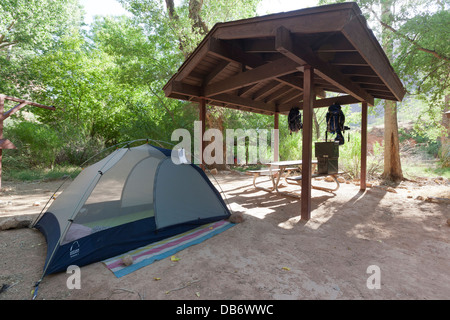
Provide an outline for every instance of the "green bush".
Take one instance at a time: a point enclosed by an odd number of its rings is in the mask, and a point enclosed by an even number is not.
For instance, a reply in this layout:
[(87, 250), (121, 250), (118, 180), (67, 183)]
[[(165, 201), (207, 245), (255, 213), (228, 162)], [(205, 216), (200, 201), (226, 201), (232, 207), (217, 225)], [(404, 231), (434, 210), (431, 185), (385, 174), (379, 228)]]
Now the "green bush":
[(101, 138), (93, 137), (89, 135), (75, 129), (67, 129), (67, 131), (60, 133), (61, 137), (65, 142), (61, 148), (57, 156), (57, 163), (62, 164), (79, 166), (92, 157), (102, 151), (105, 147), (105, 143)]
[(14, 143), (17, 149), (4, 151), (3, 162), (5, 169), (25, 170), (29, 169), (32, 170), (48, 168), (52, 168), (57, 165), (68, 166), (78, 166), (98, 153), (105, 148), (105, 144), (103, 140), (99, 138), (93, 138), (88, 134), (84, 134), (80, 128), (67, 128), (62, 132), (55, 129), (50, 126), (35, 122), (23, 121), (18, 123), (14, 123), (5, 128), (5, 136)]
[(14, 168), (45, 167), (52, 167), (55, 163), (57, 155), (63, 143), (54, 129), (47, 125), (34, 122), (24, 121), (14, 124), (5, 128), (5, 136), (14, 143), (17, 148), (16, 150), (9, 150), (5, 158), (5, 164)]
[[(420, 131), (415, 128), (408, 129), (404, 128), (399, 128), (399, 142), (401, 143), (407, 140), (414, 140), (417, 144), (415, 152), (418, 153), (425, 153), (435, 158), (440, 156), (441, 143), (436, 134), (431, 128), (427, 128), (427, 131)], [(432, 132), (429, 134), (427, 133)]]
[(44, 181), (57, 180), (69, 177), (73, 179), (81, 172), (81, 168), (75, 167), (66, 166), (62, 167), (56, 165), (53, 169), (39, 168), (30, 169), (26, 168), (22, 169), (16, 168), (9, 168), (3, 172), (5, 174), (1, 177), (5, 180), (14, 181), (35, 181), (39, 180)]
[(439, 154), (440, 164), (442, 168), (449, 168), (450, 166), (450, 143), (448, 142), (444, 143), (443, 143), (440, 150), (439, 149)]
[(293, 160), (302, 158), (302, 137), (301, 133), (294, 133), (291, 135), (288, 134), (283, 137), (280, 136), (280, 144), (279, 146), (280, 160)]
[[(339, 165), (340, 169), (348, 174), (353, 178), (356, 179), (360, 178), (361, 166), (361, 136), (360, 132), (350, 133), (350, 142), (347, 138), (347, 132), (345, 135), (346, 139), (345, 144), (340, 146), (339, 153)], [(383, 147), (377, 141), (373, 146), (373, 153), (368, 153), (367, 158), (367, 177), (374, 177), (382, 173), (383, 166)]]
[(339, 147), (339, 165), (340, 169), (347, 173), (354, 178), (359, 178), (360, 174), (361, 162), (361, 138), (360, 134), (350, 134), (350, 143), (348, 140), (348, 136), (346, 132), (345, 136), (346, 140), (344, 144)]

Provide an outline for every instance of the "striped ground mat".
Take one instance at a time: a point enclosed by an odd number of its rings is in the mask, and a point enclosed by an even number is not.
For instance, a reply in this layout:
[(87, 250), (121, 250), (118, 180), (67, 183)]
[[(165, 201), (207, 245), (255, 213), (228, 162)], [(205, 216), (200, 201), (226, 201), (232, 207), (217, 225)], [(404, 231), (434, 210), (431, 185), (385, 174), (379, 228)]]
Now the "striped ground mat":
[[(206, 224), (190, 231), (174, 236), (131, 251), (115, 257), (102, 261), (106, 266), (109, 269), (113, 272), (116, 277), (120, 278), (154, 262), (155, 261), (164, 259), (188, 247), (199, 243), (234, 226), (234, 224), (224, 220), (222, 220), (217, 222)], [(133, 259), (133, 264), (126, 266), (123, 264), (122, 260), (126, 255), (130, 255)]]

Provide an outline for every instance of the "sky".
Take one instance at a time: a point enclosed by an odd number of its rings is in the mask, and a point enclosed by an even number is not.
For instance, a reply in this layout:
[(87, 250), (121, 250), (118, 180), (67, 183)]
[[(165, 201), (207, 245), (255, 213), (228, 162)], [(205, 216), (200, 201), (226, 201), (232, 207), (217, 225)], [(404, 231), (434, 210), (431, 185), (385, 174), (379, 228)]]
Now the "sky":
[[(98, 15), (117, 15), (128, 14), (116, 0), (80, 0), (80, 2), (84, 7), (86, 12), (85, 21), (89, 25), (93, 20), (93, 16)], [(261, 6), (258, 13), (261, 15), (268, 13), (274, 13), (299, 9), (318, 5), (317, 4), (318, 0), (262, 0)]]

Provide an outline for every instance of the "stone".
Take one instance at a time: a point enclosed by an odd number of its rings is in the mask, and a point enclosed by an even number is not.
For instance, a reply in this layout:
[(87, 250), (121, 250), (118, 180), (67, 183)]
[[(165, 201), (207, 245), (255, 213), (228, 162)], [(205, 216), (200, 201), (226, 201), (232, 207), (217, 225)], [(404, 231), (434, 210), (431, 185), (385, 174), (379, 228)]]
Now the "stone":
[(29, 227), (28, 226), (30, 225), (31, 221), (30, 219), (19, 219), (15, 217), (11, 217), (4, 219), (0, 220), (0, 230), (16, 229)]
[(390, 187), (388, 187), (387, 186), (386, 191), (393, 193), (397, 193), (397, 192), (394, 188)]
[(122, 257), (122, 262), (125, 266), (129, 266), (133, 264), (134, 260), (133, 262), (133, 259), (131, 255), (126, 255), (123, 259)]
[(241, 213), (235, 213), (231, 214), (231, 215), (228, 220), (229, 222), (237, 224), (237, 223), (241, 223), (245, 220), (244, 219)]

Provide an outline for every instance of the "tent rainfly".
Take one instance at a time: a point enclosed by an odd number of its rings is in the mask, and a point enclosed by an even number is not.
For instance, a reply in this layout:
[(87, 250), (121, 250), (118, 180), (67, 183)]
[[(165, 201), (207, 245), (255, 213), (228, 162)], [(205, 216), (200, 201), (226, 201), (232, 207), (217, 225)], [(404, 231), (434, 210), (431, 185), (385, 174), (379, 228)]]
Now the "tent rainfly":
[(84, 169), (54, 201), (43, 215), (38, 218), (34, 226), (43, 233), (47, 241), (47, 254), (42, 278), (49, 274), (64, 271), (71, 265), (81, 266), (106, 259), (128, 251), (187, 231), (200, 225), (228, 218), (230, 213), (220, 194), (202, 170), (196, 165), (187, 163), (175, 164), (171, 157), (171, 150), (164, 149), (145, 144), (137, 147), (118, 149), (100, 161)]

